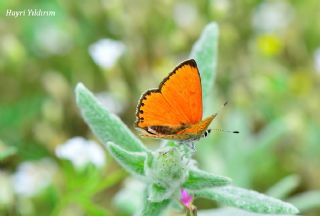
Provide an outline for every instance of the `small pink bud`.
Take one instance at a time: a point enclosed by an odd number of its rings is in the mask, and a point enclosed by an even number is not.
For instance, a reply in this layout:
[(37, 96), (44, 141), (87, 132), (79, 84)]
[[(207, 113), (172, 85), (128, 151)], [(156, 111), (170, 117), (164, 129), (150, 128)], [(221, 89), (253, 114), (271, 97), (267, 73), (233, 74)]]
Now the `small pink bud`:
[(181, 201), (186, 208), (190, 209), (193, 197), (185, 190), (182, 187), (181, 192)]

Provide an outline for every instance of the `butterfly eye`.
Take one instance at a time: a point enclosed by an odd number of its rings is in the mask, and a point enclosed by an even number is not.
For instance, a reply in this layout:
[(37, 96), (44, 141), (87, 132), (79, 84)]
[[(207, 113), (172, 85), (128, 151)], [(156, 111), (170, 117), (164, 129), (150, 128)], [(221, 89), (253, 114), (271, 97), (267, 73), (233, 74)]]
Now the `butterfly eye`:
[(207, 137), (211, 131), (211, 129), (209, 129), (205, 131), (203, 135), (203, 137)]

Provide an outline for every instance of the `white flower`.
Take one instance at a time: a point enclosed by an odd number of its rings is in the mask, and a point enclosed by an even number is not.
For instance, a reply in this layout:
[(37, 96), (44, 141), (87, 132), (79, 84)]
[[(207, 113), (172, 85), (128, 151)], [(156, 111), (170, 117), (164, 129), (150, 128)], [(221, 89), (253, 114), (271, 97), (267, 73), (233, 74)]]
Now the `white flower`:
[(56, 147), (56, 153), (57, 157), (68, 160), (70, 160), (76, 169), (81, 169), (88, 165), (90, 163), (91, 163), (97, 167), (100, 168), (104, 166), (106, 158), (105, 159), (105, 154), (103, 148), (95, 142), (90, 140), (87, 140), (81, 137), (75, 137), (71, 139), (70, 139), (66, 142)]
[(113, 201), (117, 207), (121, 212), (126, 213), (129, 215), (132, 215), (140, 209), (142, 208), (143, 202), (143, 193), (145, 186), (142, 182), (136, 179), (132, 178), (129, 178), (124, 181), (124, 184), (121, 190), (113, 197)]
[(50, 55), (62, 55), (68, 52), (72, 47), (72, 41), (70, 36), (68, 33), (68, 31), (64, 31), (64, 30), (58, 27), (53, 25), (49, 26), (40, 26), (38, 30), (37, 28), (36, 35), (36, 42), (39, 47), (41, 52)]
[(219, 11), (223, 12), (227, 12), (230, 8), (230, 1), (228, 0), (214, 0), (213, 3), (213, 4), (216, 10), (217, 9)]
[(57, 170), (55, 163), (51, 159), (47, 159), (43, 159), (33, 162), (29, 162), (31, 161), (21, 163), (17, 169), (16, 173), (13, 176), (13, 183), (15, 192), (20, 195), (27, 197), (31, 197), (35, 195), (52, 183), (52, 179)]
[(253, 18), (252, 23), (254, 27), (258, 32), (267, 33), (272, 33), (283, 30), (288, 26), (291, 20), (293, 15), (293, 11), (292, 6), (284, 2), (264, 2), (258, 6), (255, 11), (253, 15)]
[(320, 73), (320, 48), (317, 48), (315, 52), (314, 53), (314, 66), (317, 73)]
[(106, 92), (96, 93), (95, 95), (101, 104), (104, 106), (111, 112), (118, 115), (122, 113), (124, 109), (124, 104), (120, 101), (113, 95), (109, 93)]
[(115, 64), (118, 59), (124, 52), (126, 47), (125, 46), (122, 42), (110, 39), (102, 39), (89, 46), (89, 52), (91, 56), (95, 63), (101, 67), (106, 69), (110, 68)]
[(192, 25), (196, 20), (197, 16), (197, 12), (194, 6), (190, 4), (186, 3), (177, 3), (174, 8), (174, 13), (173, 15), (174, 19), (178, 26), (183, 27), (188, 27)]

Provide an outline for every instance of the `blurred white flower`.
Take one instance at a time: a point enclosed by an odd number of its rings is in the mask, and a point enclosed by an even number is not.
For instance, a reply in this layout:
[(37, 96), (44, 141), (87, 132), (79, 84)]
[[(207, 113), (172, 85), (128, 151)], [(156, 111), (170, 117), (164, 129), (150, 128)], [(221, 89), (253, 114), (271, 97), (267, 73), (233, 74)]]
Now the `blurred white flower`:
[(40, 26), (36, 33), (36, 41), (42, 53), (45, 53), (49, 55), (62, 55), (66, 53), (71, 49), (72, 45), (72, 41), (70, 36), (68, 33), (68, 31), (64, 31), (64, 30), (58, 27), (53, 25), (48, 25), (50, 26)]
[(46, 91), (53, 97), (57, 100), (59, 100), (59, 101), (68, 99), (69, 94), (71, 90), (69, 88), (69, 84), (65, 77), (58, 71), (50, 70), (48, 70), (42, 74), (42, 83)]
[(252, 23), (254, 28), (259, 32), (266, 33), (272, 33), (286, 29), (292, 19), (293, 15), (293, 9), (290, 4), (284, 2), (280, 2), (276, 1), (277, 2), (264, 2), (258, 6), (254, 12), (252, 19)]
[(121, 41), (118, 41), (110, 39), (102, 39), (89, 46), (89, 53), (96, 64), (103, 68), (107, 69), (112, 67), (123, 53), (124, 53), (126, 47), (125, 46)]
[(19, 195), (27, 197), (32, 197), (51, 184), (53, 177), (57, 170), (56, 164), (50, 159), (45, 158), (38, 161), (34, 161), (30, 162), (31, 161), (21, 163), (17, 169), (16, 173), (13, 176), (13, 183), (15, 192)]
[(214, 0), (213, 2), (212, 0), (213, 6), (214, 6), (216, 10), (223, 12), (227, 12), (229, 10), (230, 6), (230, 1), (228, 0)]
[(320, 48), (317, 48), (315, 52), (314, 53), (314, 66), (317, 73), (320, 73)]
[(102, 104), (104, 106), (111, 112), (118, 115), (122, 113), (124, 108), (124, 104), (116, 98), (111, 94), (106, 92), (96, 93), (95, 95), (97, 98)]
[(63, 144), (60, 145), (56, 147), (56, 153), (57, 157), (68, 160), (70, 160), (76, 169), (81, 169), (85, 167), (90, 163), (91, 163), (97, 167), (100, 168), (104, 166), (106, 160), (104, 151), (102, 147), (95, 142), (90, 140), (85, 139), (81, 137), (75, 137), (68, 140)]
[(174, 12), (173, 16), (175, 21), (178, 26), (183, 27), (188, 27), (192, 25), (196, 20), (197, 16), (197, 12), (195, 7), (193, 5), (186, 3), (177, 3), (174, 8)]
[(114, 196), (113, 201), (119, 210), (123, 213), (125, 213), (129, 215), (135, 215), (133, 214), (143, 207), (143, 192), (145, 188), (145, 185), (140, 181), (134, 178), (129, 178), (125, 180), (124, 185), (120, 191)]
[[(22, 41), (20, 41), (17, 37), (17, 35), (13, 35), (9, 33), (9, 31), (5, 34), (1, 35), (0, 47), (2, 59), (7, 59), (13, 62), (17, 63), (24, 60), (26, 58), (27, 54)], [(19, 71), (16, 72), (22, 72), (23, 70)]]

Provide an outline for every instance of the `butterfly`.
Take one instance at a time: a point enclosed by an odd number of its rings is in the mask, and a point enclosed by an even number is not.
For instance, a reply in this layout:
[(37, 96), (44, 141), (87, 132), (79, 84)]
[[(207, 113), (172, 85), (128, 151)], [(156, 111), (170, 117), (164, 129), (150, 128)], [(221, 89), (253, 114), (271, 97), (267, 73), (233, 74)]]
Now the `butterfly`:
[(140, 99), (136, 111), (136, 120), (135, 124), (142, 132), (142, 136), (156, 138), (174, 140), (182, 142), (191, 142), (199, 139), (209, 133), (208, 127), (217, 114), (214, 114), (202, 120), (203, 111), (201, 79), (197, 65), (194, 59), (184, 61), (180, 64), (162, 81), (157, 89), (152, 89), (145, 92)]

